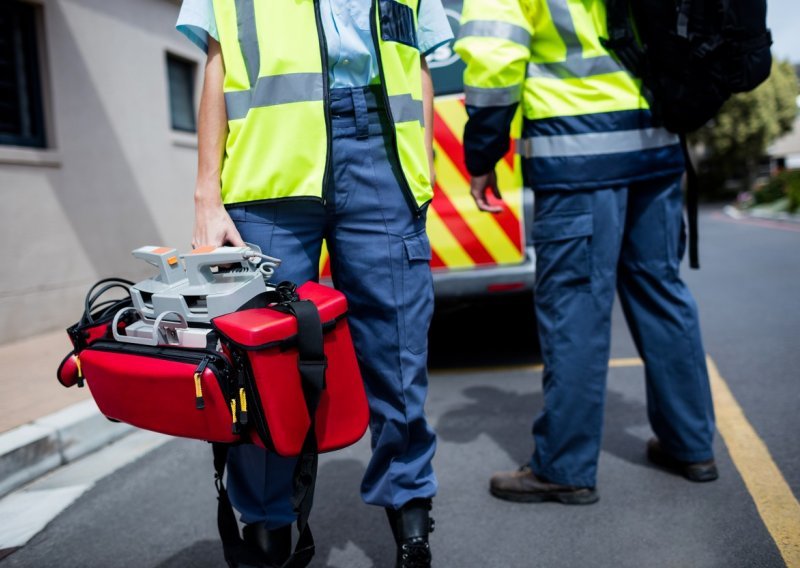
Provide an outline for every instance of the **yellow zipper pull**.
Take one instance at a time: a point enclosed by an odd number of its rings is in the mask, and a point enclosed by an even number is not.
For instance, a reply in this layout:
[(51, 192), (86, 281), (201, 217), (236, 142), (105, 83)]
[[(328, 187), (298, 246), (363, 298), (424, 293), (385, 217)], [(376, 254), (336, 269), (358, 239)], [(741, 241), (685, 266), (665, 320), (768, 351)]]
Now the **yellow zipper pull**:
[(244, 388), (239, 388), (240, 406), (240, 411), (239, 420), (240, 424), (244, 425), (248, 423), (247, 405), (246, 394)]
[(239, 425), (237, 419), (237, 402), (235, 398), (232, 398), (230, 402), (231, 411), (232, 417), (232, 431), (235, 435), (239, 433)]
[(84, 387), (84, 376), (82, 370), (82, 364), (79, 357), (76, 353), (74, 356), (77, 370), (78, 377), (77, 384), (79, 388)]
[(196, 409), (202, 409), (205, 407), (202, 389), (202, 376), (200, 372), (195, 372), (194, 375), (195, 388), (196, 400)]

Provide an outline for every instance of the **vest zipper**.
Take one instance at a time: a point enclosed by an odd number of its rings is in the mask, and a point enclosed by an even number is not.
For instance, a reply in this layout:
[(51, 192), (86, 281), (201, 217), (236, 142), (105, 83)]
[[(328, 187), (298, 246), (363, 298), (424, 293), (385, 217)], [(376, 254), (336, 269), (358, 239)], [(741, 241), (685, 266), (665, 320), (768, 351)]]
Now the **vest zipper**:
[(408, 183), (399, 152), (396, 129), (386, 85), (379, 40), (376, 25), (376, 13), (378, 0), (373, 0), (370, 12), (370, 27), (372, 38), (377, 60), (380, 80), (385, 109), (392, 127), (392, 149), (402, 175), (400, 182), (404, 195), (413, 215), (419, 219), (422, 215), (422, 208), (419, 207)]
[(314, 6), (316, 25), (321, 53), (323, 92), (324, 114), (325, 118), (327, 139), (326, 142), (326, 161), (322, 185), (322, 200), (323, 206), (327, 206), (327, 197), (331, 167), (332, 153), (332, 131), (330, 113), (330, 104), (327, 44), (321, 19), (320, 4), (320, 0), (314, 0)]

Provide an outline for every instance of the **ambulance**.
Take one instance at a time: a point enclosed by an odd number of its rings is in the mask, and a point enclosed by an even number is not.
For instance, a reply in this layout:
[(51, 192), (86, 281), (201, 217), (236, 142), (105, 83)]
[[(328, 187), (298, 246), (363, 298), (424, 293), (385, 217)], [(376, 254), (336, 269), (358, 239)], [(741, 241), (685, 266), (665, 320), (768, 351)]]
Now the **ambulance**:
[[(532, 293), (535, 276), (535, 253), (526, 236), (533, 217), (533, 192), (523, 189), (520, 159), (515, 152), (515, 140), (510, 141), (508, 154), (497, 165), (496, 172), (499, 186), (505, 205), (502, 213), (494, 214), (478, 211), (469, 191), (469, 175), (464, 165), (462, 138), (467, 118), (463, 95), (463, 73), (465, 65), (453, 49), (453, 41), (428, 56), (436, 96), (434, 106), (434, 155), (436, 178), (433, 201), (428, 211), (427, 228), (432, 250), (431, 264), (437, 301), (444, 301), (514, 293), (522, 295)], [(444, 0), (443, 4), (455, 36), (458, 36), (462, 0)], [(519, 132), (520, 126), (518, 122), (512, 132)]]

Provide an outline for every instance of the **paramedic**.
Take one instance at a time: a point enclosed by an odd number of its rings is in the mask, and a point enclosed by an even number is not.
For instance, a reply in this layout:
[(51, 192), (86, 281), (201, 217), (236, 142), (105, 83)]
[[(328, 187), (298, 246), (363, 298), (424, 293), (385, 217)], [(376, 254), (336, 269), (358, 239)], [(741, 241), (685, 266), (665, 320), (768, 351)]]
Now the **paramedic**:
[(544, 407), (532, 426), (535, 448), (531, 460), (517, 471), (493, 475), (489, 489), (497, 498), (523, 502), (556, 501), (572, 505), (597, 502), (596, 483), (610, 345), (611, 311), (616, 289), (634, 342), (645, 364), (648, 417), (656, 437), (648, 442), (647, 458), (696, 482), (717, 479), (712, 447), (715, 420), (695, 301), (678, 273), (684, 246), (681, 185), (684, 165), (678, 137), (654, 125), (639, 85), (602, 46), (600, 38), (605, 32), (605, 3), (599, 0), (465, 0), (457, 51), (466, 62), (465, 89), (469, 117), (464, 136), (466, 165), (472, 177), (471, 192), (480, 210), (495, 212), (499, 206), (487, 200), (487, 190), (500, 197), (493, 168), (509, 147), (510, 125), (520, 103), (524, 121), (519, 145), (526, 185), (535, 192), (535, 216), (531, 232), (537, 256), (535, 300), (543, 362)]
[[(366, 1), (260, 2), (253, 0), (184, 0), (177, 28), (208, 52), (199, 119), (199, 159), (193, 246), (254, 243), (283, 262), (273, 279), (301, 282), (317, 279), (323, 238), (329, 250), (333, 282), (347, 296), (352, 334), (369, 399), (372, 454), (360, 487), (364, 502), (385, 508), (397, 545), (397, 566), (431, 566), (428, 538), (432, 523), (428, 513), (438, 485), (431, 465), (436, 438), (425, 416), (427, 336), (433, 305), (429, 242), (425, 232), (426, 209), (431, 197), (432, 84), (424, 55), (453, 38), (440, 0), (405, 0), (379, 3)], [(228, 461), (230, 496), (243, 521), (245, 541), (261, 550), (265, 564), (281, 565), (289, 555), (293, 513), (290, 500), (294, 459), (282, 458), (250, 445), (233, 448)]]

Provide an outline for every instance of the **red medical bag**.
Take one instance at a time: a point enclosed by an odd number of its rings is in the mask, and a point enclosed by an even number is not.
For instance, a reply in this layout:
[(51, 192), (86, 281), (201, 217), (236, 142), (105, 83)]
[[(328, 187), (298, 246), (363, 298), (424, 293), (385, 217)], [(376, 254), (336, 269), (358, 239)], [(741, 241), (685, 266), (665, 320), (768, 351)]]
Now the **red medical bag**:
[[(219, 442), (253, 442), (285, 456), (301, 455), (311, 421), (310, 414), (315, 414), (316, 450), (322, 452), (343, 448), (359, 440), (367, 428), (369, 414), (368, 405), (346, 319), (347, 303), (341, 292), (312, 282), (290, 292), (291, 300), (313, 304), (316, 321), (305, 334), (322, 333), (319, 361), (305, 366), (319, 370), (320, 386), (312, 410), (308, 403), (315, 397), (304, 383), (298, 333), (299, 315), (292, 314), (290, 301), (273, 303), (280, 294), (272, 293), (260, 308), (246, 309), (213, 319), (212, 344), (203, 349), (166, 345), (139, 345), (116, 340), (111, 329), (114, 314), (131, 305), (128, 298), (100, 303), (101, 309), (93, 307), (107, 290), (126, 287), (131, 283), (114, 279), (101, 282), (90, 291), (83, 319), (67, 330), (75, 348), (61, 363), (56, 376), (65, 387), (86, 382), (101, 412), (108, 418), (169, 435)], [(119, 319), (117, 331), (124, 334), (126, 319)], [(223, 351), (215, 349), (218, 335)]]
[(87, 384), (100, 410), (106, 417), (141, 428), (175, 436), (218, 442), (236, 442), (239, 438), (234, 414), (238, 393), (231, 381), (233, 374), (229, 361), (217, 351), (171, 347), (135, 345), (104, 339), (95, 342), (80, 353), (80, 364)]
[[(115, 339), (111, 328), (117, 312), (131, 308), (129, 288), (133, 283), (120, 279), (107, 279), (99, 282), (88, 292), (83, 319), (66, 330), (75, 348), (62, 362), (57, 372), (58, 381), (67, 387), (86, 382), (99, 409), (107, 418), (142, 428), (170, 435), (226, 443), (238, 441), (238, 426), (235, 419), (234, 399), (238, 402), (239, 392), (233, 382), (234, 374), (227, 357), (213, 349), (191, 349), (174, 346), (140, 345), (120, 342)], [(115, 289), (126, 291), (126, 298), (101, 301), (108, 292)], [(123, 317), (118, 320), (118, 331), (123, 333), (129, 319)]]
[[(218, 525), (228, 565), (258, 564), (241, 538), (223, 479), (229, 443), (254, 443), (285, 456), (299, 456), (294, 470), (292, 499), (300, 535), (287, 566), (306, 567), (314, 553), (314, 540), (307, 522), (313, 499), (319, 453), (342, 448), (359, 440), (368, 426), (368, 405), (346, 318), (347, 301), (339, 291), (310, 282), (297, 289), (293, 283), (282, 283), (250, 298), (238, 311), (210, 320), (194, 321), (191, 329), (185, 318), (181, 330), (190, 330), (192, 338), (202, 337), (203, 349), (194, 341), (173, 343), (168, 337), (135, 335), (150, 322), (138, 309), (132, 309), (131, 282), (111, 279), (99, 282), (87, 295), (82, 319), (67, 330), (75, 348), (57, 369), (58, 380), (65, 386), (87, 384), (101, 412), (111, 419), (169, 435), (213, 441), (218, 497)], [(105, 292), (123, 287), (128, 296), (114, 300), (101, 300)], [(163, 317), (163, 313), (152, 323), (155, 329)]]
[[(252, 441), (284, 456), (300, 455), (310, 422), (302, 374), (302, 356), (299, 352), (298, 317), (278, 306), (245, 310), (214, 318), (213, 323), (236, 366), (246, 373), (250, 421), (256, 426), (251, 435)], [(325, 368), (324, 383), (316, 410), (315, 424), (317, 448), (320, 453), (345, 447), (359, 440), (367, 428), (369, 416), (368, 405), (346, 318), (347, 304), (344, 295), (331, 288), (310, 282), (297, 289), (299, 301), (310, 301), (318, 309), (323, 335), (324, 361), (317, 362)]]

